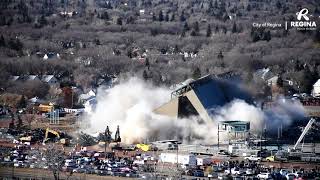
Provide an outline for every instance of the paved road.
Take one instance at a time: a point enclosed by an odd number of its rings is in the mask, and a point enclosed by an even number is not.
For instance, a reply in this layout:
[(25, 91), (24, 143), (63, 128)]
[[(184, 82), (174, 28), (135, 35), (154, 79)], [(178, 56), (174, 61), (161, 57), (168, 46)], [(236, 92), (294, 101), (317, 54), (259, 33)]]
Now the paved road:
[[(22, 178), (48, 180), (54, 179), (53, 176), (52, 172), (46, 170), (40, 169), (20, 168), (4, 167), (0, 167), (0, 177), (5, 178), (9, 178), (11, 179), (13, 177), (18, 178)], [(132, 180), (132, 178), (115, 177), (109, 176), (101, 176), (84, 174), (80, 174), (76, 173), (71, 176), (70, 175), (68, 179), (68, 173), (66, 173), (62, 172), (60, 175), (60, 179), (79, 180), (127, 180), (131, 179)]]

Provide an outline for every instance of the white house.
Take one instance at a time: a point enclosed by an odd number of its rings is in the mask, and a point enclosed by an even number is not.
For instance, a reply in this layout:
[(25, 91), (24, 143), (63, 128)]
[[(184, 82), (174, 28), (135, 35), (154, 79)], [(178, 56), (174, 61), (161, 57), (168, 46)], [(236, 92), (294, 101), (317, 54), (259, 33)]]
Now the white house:
[(94, 90), (90, 90), (90, 91), (87, 92), (89, 93), (84, 93), (80, 95), (79, 94), (79, 99), (80, 103), (83, 103), (88, 100), (92, 98), (96, 97), (96, 94)]
[(271, 72), (270, 68), (265, 68), (257, 70), (254, 74), (254, 76), (258, 78), (262, 78), (263, 80), (267, 80), (273, 77), (273, 73)]
[(139, 10), (140, 17), (141, 16), (145, 14), (145, 9), (143, 9)]
[(269, 86), (273, 86), (276, 85), (278, 80), (279, 76), (274, 76), (270, 78), (266, 80), (266, 81)]
[(27, 79), (25, 80), (32, 81), (40, 81), (40, 78), (36, 75), (31, 75), (27, 76)]
[(55, 75), (43, 75), (42, 77), (42, 81), (46, 83), (51, 86), (58, 86), (59, 84), (58, 80), (53, 76)]
[(18, 80), (19, 80), (20, 76), (12, 76), (11, 75), (10, 80), (14, 82)]
[(315, 97), (320, 96), (320, 79), (316, 80), (318, 81), (313, 85), (312, 95)]

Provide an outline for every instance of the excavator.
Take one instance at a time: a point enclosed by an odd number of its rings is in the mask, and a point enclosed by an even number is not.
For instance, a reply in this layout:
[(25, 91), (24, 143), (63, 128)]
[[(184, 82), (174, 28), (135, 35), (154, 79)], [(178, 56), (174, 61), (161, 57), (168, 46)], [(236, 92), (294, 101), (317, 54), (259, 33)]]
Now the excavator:
[(118, 124), (117, 129), (115, 133), (115, 137), (113, 139), (111, 136), (112, 133), (110, 132), (109, 127), (109, 126), (106, 127), (105, 131), (106, 132), (99, 134), (103, 136), (100, 139), (99, 145), (100, 144), (104, 144), (105, 148), (105, 152), (107, 148), (107, 146), (111, 143), (115, 143), (117, 144), (113, 146), (112, 149), (121, 149), (120, 142), (121, 142), (120, 131), (119, 125)]
[(60, 134), (56, 131), (53, 130), (49, 128), (47, 128), (45, 132), (45, 136), (43, 140), (43, 144), (45, 144), (48, 140), (53, 139), (48, 137), (49, 135), (49, 133), (55, 136), (53, 137), (57, 139), (58, 139), (61, 144), (66, 145), (68, 144), (68, 140), (65, 138), (61, 138)]

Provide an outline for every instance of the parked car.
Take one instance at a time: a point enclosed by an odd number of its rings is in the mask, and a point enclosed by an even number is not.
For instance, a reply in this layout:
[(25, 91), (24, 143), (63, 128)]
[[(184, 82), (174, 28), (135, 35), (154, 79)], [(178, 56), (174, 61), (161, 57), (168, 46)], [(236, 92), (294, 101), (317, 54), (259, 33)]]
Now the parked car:
[(279, 172), (282, 176), (286, 176), (289, 172), (289, 171), (285, 169), (281, 169)]
[(218, 173), (214, 172), (210, 173), (208, 175), (209, 178), (218, 178)]
[(257, 157), (256, 155), (252, 155), (244, 158), (245, 160), (254, 161), (261, 161), (261, 157)]
[(23, 167), (24, 165), (23, 161), (18, 161), (14, 163), (14, 167)]
[(293, 180), (298, 177), (297, 174), (291, 173), (289, 173), (285, 176), (287, 180)]
[(201, 170), (196, 170), (194, 171), (193, 172), (193, 176), (198, 177), (204, 177), (204, 172)]
[(287, 158), (276, 156), (270, 156), (266, 158), (266, 161), (270, 162), (279, 161), (284, 162), (282, 161), (287, 161)]
[(248, 168), (245, 173), (247, 174), (245, 175), (251, 175), (255, 174), (253, 170), (249, 168)]
[(261, 173), (256, 176), (260, 179), (268, 179), (272, 178), (272, 177), (270, 173)]
[(236, 167), (231, 169), (231, 174), (236, 175), (240, 175), (244, 173), (243, 170), (242, 170), (239, 168)]

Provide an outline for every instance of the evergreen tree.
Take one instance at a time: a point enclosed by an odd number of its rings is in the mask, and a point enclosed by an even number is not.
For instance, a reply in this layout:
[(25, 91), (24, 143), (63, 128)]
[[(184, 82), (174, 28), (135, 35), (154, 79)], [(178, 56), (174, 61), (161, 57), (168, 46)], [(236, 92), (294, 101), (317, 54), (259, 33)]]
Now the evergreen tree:
[(221, 50), (220, 52), (219, 50), (219, 52), (217, 56), (218, 59), (223, 59), (224, 57)]
[(218, 8), (218, 4), (217, 0), (215, 0), (214, 5), (213, 4), (214, 8)]
[(190, 34), (192, 36), (197, 36), (197, 32), (194, 30), (192, 30)]
[(165, 20), (167, 23), (169, 20), (169, 15), (170, 14), (166, 13)]
[(161, 23), (164, 19), (162, 9), (159, 13), (159, 20)]
[(210, 24), (208, 24), (206, 32), (206, 37), (211, 37), (212, 33), (212, 32)]
[(315, 35), (314, 40), (316, 42), (320, 42), (320, 30), (316, 30), (315, 34), (314, 37)]
[(199, 67), (196, 67), (195, 70), (194, 70), (192, 75), (193, 79), (199, 79), (201, 76), (201, 71)]
[(175, 21), (175, 14), (173, 13), (171, 17), (170, 21)]
[(181, 37), (185, 37), (186, 33), (186, 32), (183, 28), (181, 35)]
[(101, 45), (101, 43), (99, 39), (96, 39), (94, 40), (96, 45)]
[(215, 28), (215, 33), (219, 33), (219, 27), (217, 25)]
[(300, 92), (311, 93), (313, 86), (313, 85), (317, 80), (319, 78), (317, 73), (315, 72), (310, 71), (309, 67), (307, 66), (302, 70), (302, 74), (303, 76), (299, 79), (298, 80), (300, 83)]
[(8, 25), (7, 24), (6, 16), (2, 15), (0, 15), (0, 26)]
[(154, 21), (156, 21), (157, 20), (155, 14), (153, 12), (152, 19)]
[(281, 2), (279, 1), (277, 1), (276, 4), (277, 9), (280, 9), (282, 6)]
[(180, 21), (182, 22), (186, 21), (186, 18), (183, 10), (180, 17)]
[(109, 16), (108, 12), (106, 11), (103, 13), (102, 13), (100, 17), (102, 18), (100, 19), (109, 20), (110, 19)]
[(48, 23), (44, 15), (43, 14), (40, 18), (39, 23), (41, 28), (42, 27), (43, 27), (47, 25)]
[(1, 46), (4, 47), (6, 45), (5, 40), (3, 35), (1, 35), (0, 38), (0, 48)]
[(251, 5), (249, 3), (247, 6), (247, 11), (249, 11), (250, 13), (251, 9)]
[(183, 30), (187, 31), (190, 30), (189, 26), (187, 22), (185, 22), (183, 29)]
[(271, 39), (271, 32), (268, 30), (267, 32), (266, 30), (263, 34), (263, 40), (270, 41)]
[(314, 11), (314, 14), (320, 14), (320, 12), (317, 6)]
[(143, 79), (146, 80), (148, 79), (148, 75), (146, 70), (144, 70), (143, 73)]
[(9, 129), (11, 130), (15, 129), (15, 125), (14, 120), (15, 122), (14, 115), (11, 111), (10, 113), (11, 118), (11, 122), (9, 124)]
[(22, 42), (17, 38), (15, 39), (11, 39), (8, 41), (8, 45), (10, 48), (15, 50), (18, 51), (22, 50), (23, 46)]
[(234, 21), (232, 29), (232, 33), (236, 33), (237, 31), (237, 26), (235, 22)]
[(116, 21), (117, 25), (122, 25), (123, 23), (122, 24), (122, 19), (123, 18), (119, 17), (117, 19), (117, 23)]
[(26, 108), (27, 104), (24, 94), (20, 99), (18, 105), (19, 108)]
[(277, 80), (276, 85), (279, 87), (283, 87), (283, 80), (281, 76), (279, 76)]
[(110, 1), (107, 3), (107, 9), (113, 9), (113, 8)]
[(148, 69), (149, 71), (150, 67), (150, 63), (148, 58), (146, 58), (145, 65)]
[(194, 24), (194, 29), (196, 33), (199, 33), (200, 29), (199, 28), (199, 24), (197, 20)]
[(208, 9), (211, 10), (213, 8), (213, 4), (212, 0), (209, 1)]
[(20, 129), (22, 128), (23, 124), (22, 120), (20, 115), (18, 113), (17, 118), (18, 118), (17, 129), (21, 130)]
[(127, 22), (125, 23), (130, 24), (134, 24), (134, 20), (135, 21), (133, 17), (131, 16), (130, 15), (127, 19)]

